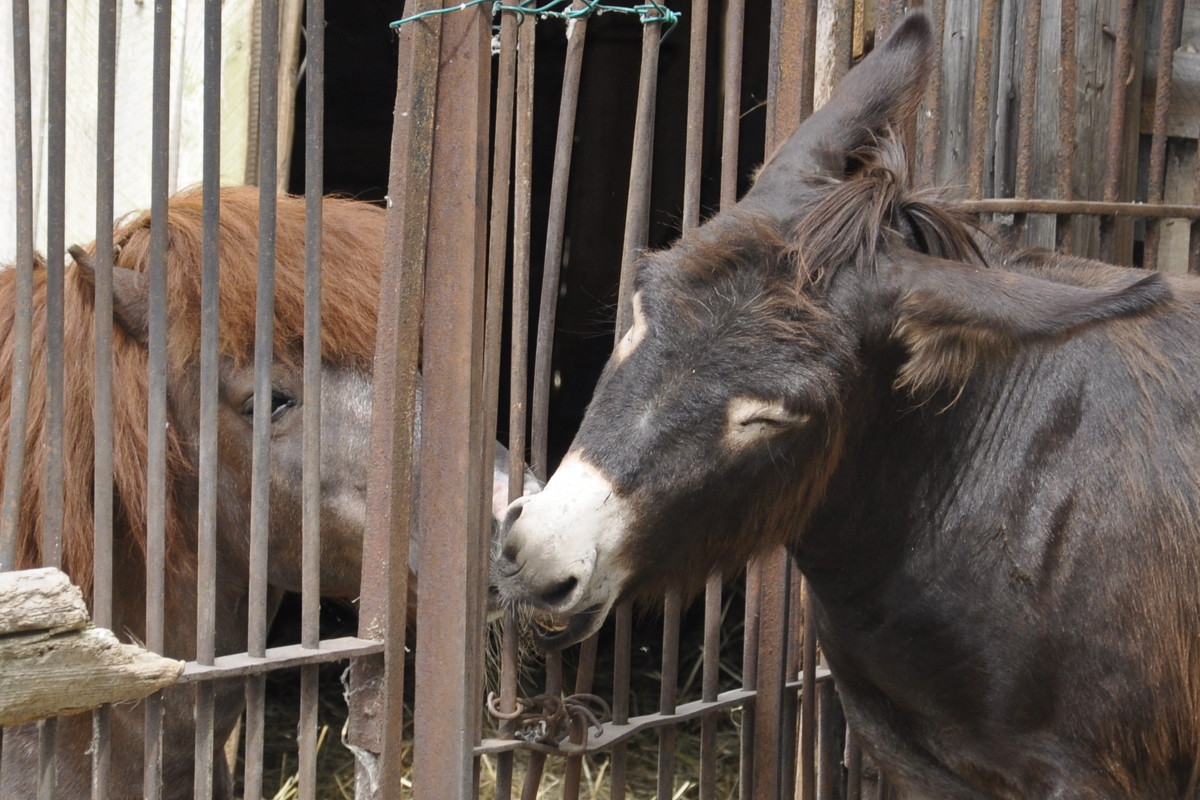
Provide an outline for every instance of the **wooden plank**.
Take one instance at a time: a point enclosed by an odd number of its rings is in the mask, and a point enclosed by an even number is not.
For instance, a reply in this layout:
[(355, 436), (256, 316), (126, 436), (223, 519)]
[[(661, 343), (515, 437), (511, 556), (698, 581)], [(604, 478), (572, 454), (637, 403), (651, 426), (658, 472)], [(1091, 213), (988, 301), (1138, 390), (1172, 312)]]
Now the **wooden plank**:
[(0, 574), (0, 676), (0, 726), (14, 725), (47, 717), (80, 712), (108, 703), (138, 700), (176, 682), (184, 670), (184, 662), (164, 658), (134, 645), (121, 644), (109, 630), (91, 627), (81, 591), (61, 572), (52, 568)]
[(57, 569), (46, 568), (0, 573), (0, 636), (23, 632), (44, 630), (54, 633), (85, 628), (91, 622), (81, 590), (73, 584), (67, 576)]

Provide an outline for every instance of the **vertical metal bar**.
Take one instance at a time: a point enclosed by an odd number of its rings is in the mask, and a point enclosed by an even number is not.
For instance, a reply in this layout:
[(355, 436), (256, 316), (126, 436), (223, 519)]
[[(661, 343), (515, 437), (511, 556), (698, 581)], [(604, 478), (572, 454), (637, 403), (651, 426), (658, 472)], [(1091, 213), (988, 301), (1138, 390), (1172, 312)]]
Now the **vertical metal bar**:
[[(680, 590), (672, 589), (667, 592), (664, 602), (662, 660), (659, 712), (663, 714), (674, 714), (676, 709), (678, 690), (678, 664), (682, 598)], [(658, 798), (674, 797), (675, 755), (676, 730), (674, 726), (664, 726), (659, 729), (658, 779)]]
[[(1072, 200), (1076, 142), (1077, 38), (1076, 25), (1077, 9), (1076, 0), (1061, 0), (1060, 63), (1060, 90), (1058, 98), (1058, 129), (1057, 190), (1058, 200)], [(1059, 215), (1056, 219), (1056, 247), (1061, 251), (1066, 249), (1070, 240), (1072, 223), (1070, 215)]]
[[(1106, 141), (1106, 158), (1103, 183), (1102, 198), (1105, 202), (1116, 202), (1121, 192), (1122, 167), (1125, 138), (1126, 101), (1128, 85), (1133, 73), (1131, 46), (1135, 0), (1120, 0), (1116, 33), (1116, 47), (1113, 59), (1110, 85), (1112, 90)], [(1102, 260), (1113, 261), (1116, 257), (1116, 231), (1117, 223), (1115, 217), (1100, 217), (1100, 252)]]
[[(612, 710), (613, 724), (620, 725), (628, 723), (630, 711), (630, 689), (632, 646), (631, 640), (632, 626), (632, 606), (628, 603), (623, 603), (614, 610), (615, 631), (614, 642), (614, 672)], [(627, 786), (627, 766), (628, 744), (622, 743), (613, 748), (611, 759), (611, 767), (612, 777), (610, 787), (610, 795), (613, 800), (624, 800)]]
[[(305, 396), (303, 423), (302, 598), (301, 644), (314, 650), (320, 646), (319, 618), (321, 533), (320, 523), (321, 475), (322, 319), (323, 171), (325, 64), (325, 0), (307, 0), (305, 22), (306, 41), (305, 68), (305, 174), (306, 228), (303, 368)], [(300, 800), (317, 800), (318, 670), (316, 664), (301, 667), (301, 690), (298, 726), (298, 784)]]
[[(707, 703), (716, 702), (719, 690), (720, 652), (722, 599), (722, 575), (713, 573), (708, 579), (705, 596), (702, 679), (702, 701)], [(716, 749), (717, 717), (706, 714), (701, 723), (700, 773), (699, 778), (699, 800), (714, 800), (716, 793)]]
[(1039, 42), (1042, 4), (1042, 0), (1027, 0), (1025, 7), (1026, 18), (1023, 44), (1024, 48), (1020, 89), (1020, 104), (1018, 125), (1015, 194), (1016, 198), (1029, 198), (1030, 186), (1032, 169), (1033, 133), (1036, 116), (1036, 89), (1039, 52)]
[(67, 41), (66, 26), (67, 0), (49, 0), (48, 70), (48, 126), (47, 213), (48, 227), (46, 258), (46, 366), (47, 382), (45, 428), (43, 436), (45, 469), (43, 491), (41, 552), (43, 566), (62, 567), (64, 412), (64, 262), (65, 251), (66, 63)]
[(848, 734), (846, 751), (847, 773), (847, 788), (846, 795), (849, 800), (859, 800), (862, 795), (862, 754), (858, 739), (851, 730)]
[[(526, 437), (530, 279), (530, 235), (532, 216), (532, 145), (535, 17), (527, 17), (519, 26), (520, 44), (518, 50), (515, 176), (513, 227), (514, 231), (512, 279), (509, 438), (509, 501), (518, 498), (524, 491), (524, 456)], [(515, 709), (518, 690), (518, 634), (515, 613), (510, 610), (505, 616), (502, 634), (502, 664), (500, 682), (500, 707), (507, 712)], [(508, 800), (512, 793), (513, 753), (503, 753), (497, 759), (497, 799)], [(504, 721), (500, 728), (501, 736), (510, 736), (515, 729), (515, 721)], [(516, 20), (505, 18), (505, 24), (516, 24)]]
[[(261, 55), (259, 77), (259, 113), (257, 181), (259, 188), (258, 247), (254, 357), (254, 401), (252, 447), (250, 545), (247, 649), (250, 656), (265, 657), (267, 629), (267, 593), (273, 344), (274, 327), (276, 195), (277, 175), (278, 59), (279, 41), (277, 0), (263, 0), (261, 8)], [(246, 721), (244, 793), (247, 798), (257, 798), (262, 794), (265, 715), (265, 675), (246, 678)]]
[(693, 0), (690, 19), (691, 32), (689, 48), (689, 67), (684, 176), (684, 191), (682, 225), (685, 234), (699, 225), (703, 149), (705, 76), (707, 63), (708, 0)]
[(995, 31), (997, 20), (996, 0), (982, 0), (979, 11), (977, 48), (972, 98), (971, 143), (972, 152), (968, 169), (968, 181), (972, 199), (983, 198), (985, 190), (985, 164), (990, 162), (988, 145), (990, 113), (989, 102)]
[(433, 136), (433, 192), (430, 199), (423, 362), (425, 387), (421, 425), (422, 476), (418, 512), (421, 535), (421, 585), (438, 587), (438, 591), (419, 593), (416, 629), (438, 631), (438, 636), (423, 638), (417, 650), (414, 719), (414, 796), (465, 800), (473, 794), (474, 746), (478, 732), (481, 675), (474, 669), (446, 670), (446, 664), (480, 665), (486, 568), (480, 555), (481, 523), (478, 501), (482, 494), (484, 466), (477, 456), (483, 441), (482, 377), (486, 259), (486, 198), (490, 96), (490, 13), (480, 7), (444, 16), (436, 113), (439, 123)]
[(934, 29), (934, 50), (933, 67), (926, 90), (924, 102), (926, 113), (922, 116), (923, 132), (921, 144), (922, 175), (926, 184), (933, 184), (937, 178), (937, 157), (940, 135), (942, 100), (941, 94), (944, 68), (943, 61), (943, 44), (945, 8), (945, 0), (933, 0), (931, 10)]
[(16, 565), (21, 493), (24, 471), (26, 422), (29, 400), (32, 338), (33, 290), (33, 181), (29, 0), (13, 0), (14, 100), (15, 113), (17, 218), (17, 290), (16, 311), (13, 329), (14, 355), (10, 403), (10, 414), (0, 516), (0, 572), (14, 569)]
[(730, 208), (737, 201), (738, 177), (738, 155), (740, 138), (742, 61), (745, 18), (745, 0), (728, 0), (725, 22), (725, 49), (723, 54), (724, 94), (724, 105), (722, 121), (722, 149), (720, 206), (722, 210)]
[[(147, 419), (146, 597), (146, 642), (148, 649), (161, 653), (165, 651), (164, 607), (165, 597), (167, 407), (166, 403), (167, 337), (166, 299), (167, 289), (166, 251), (168, 242), (167, 213), (169, 179), (171, 30), (172, 7), (170, 0), (164, 0), (155, 5), (153, 53), (151, 187), (151, 251), (149, 275), (148, 350), (149, 389)], [(156, 800), (162, 792), (163, 704), (161, 694), (146, 698), (143, 752), (143, 796), (149, 800)]]
[[(114, 183), (116, 32), (117, 0), (100, 0), (98, 19), (96, 161), (96, 204), (94, 315), (94, 371), (93, 425), (94, 433), (92, 618), (97, 627), (113, 628), (113, 453), (112, 420), (113, 409), (112, 350), (113, 333), (112, 276), (113, 247), (112, 234)], [(93, 713), (92, 770), (91, 797), (95, 800), (107, 799), (111, 766), (111, 707), (104, 706)]]
[[(543, 480), (547, 478), (548, 411), (556, 311), (565, 236), (565, 219), (571, 158), (583, 55), (587, 26), (587, 17), (580, 17), (568, 29), (568, 40), (560, 102), (549, 208), (547, 214), (548, 224), (540, 299), (534, 366), (534, 384), (532, 404), (532, 446), (531, 461), (534, 472)], [(573, 0), (572, 9), (581, 9), (586, 5), (582, 0)]]
[[(804, 679), (802, 684), (800, 749), (802, 796), (804, 800), (814, 800), (816, 794), (815, 747), (817, 723), (815, 674), (816, 670), (816, 635), (810, 614), (806, 613), (803, 622), (803, 648), (802, 667)], [(811, 607), (807, 584), (803, 588), (806, 609)]]
[[(441, 25), (437, 23), (408, 25), (400, 29), (388, 192), (389, 205), (381, 264), (381, 281), (373, 388), (373, 408), (359, 631), (361, 637), (384, 638), (384, 660), (363, 659), (352, 662), (349, 739), (360, 752), (380, 754), (379, 786), (400, 786), (402, 777), (403, 707), (408, 611), (410, 529), (414, 521), (414, 443), (420, 323), (423, 317), (424, 267), (428, 222), (433, 114), (437, 86)], [(357, 797), (373, 796), (360, 761)], [(421, 0), (412, 11), (418, 13), (436, 7), (436, 0)]]
[[(221, 75), (221, 0), (204, 0), (204, 60), (202, 174), (203, 182), (202, 217), (200, 364), (200, 386), (197, 563), (197, 626), (196, 659), (200, 664), (213, 664), (215, 659), (216, 567), (217, 454), (219, 373), (218, 338), (219, 310), (220, 119)], [(215, 688), (211, 682), (201, 682), (196, 689), (195, 717), (196, 721), (194, 791), (196, 797), (204, 798), (212, 796), (215, 740)]]
[[(1171, 100), (1171, 81), (1180, 8), (1180, 0), (1164, 0), (1158, 48), (1158, 58), (1150, 159), (1147, 202), (1151, 204), (1162, 204), (1164, 197), (1166, 172), (1167, 118)], [(1146, 268), (1157, 268), (1161, 219), (1149, 218), (1147, 224), (1143, 264)]]
[[(593, 635), (583, 642), (580, 649), (574, 689), (574, 694), (586, 694), (592, 691), (594, 680), (594, 670), (599, 641), (598, 635)], [(578, 800), (582, 774), (583, 756), (571, 756), (567, 758), (563, 783), (562, 796), (563, 800)], [(571, 731), (571, 741), (582, 745), (587, 735), (586, 727), (579, 726)]]
[(661, 22), (649, 21), (643, 24), (640, 74), (627, 203), (617, 314), (615, 330), (620, 337), (629, 326), (632, 308), (630, 295), (634, 273), (634, 263), (648, 239), (657, 86), (659, 45), (661, 38)]
[[(747, 563), (744, 589), (745, 605), (744, 609), (742, 688), (748, 691), (758, 691), (758, 655), (761, 575), (762, 569), (761, 559), (756, 558)], [(739, 762), (739, 797), (744, 800), (754, 797), (755, 782), (754, 757), (756, 749), (756, 722), (758, 700), (744, 704), (742, 714), (742, 732)]]

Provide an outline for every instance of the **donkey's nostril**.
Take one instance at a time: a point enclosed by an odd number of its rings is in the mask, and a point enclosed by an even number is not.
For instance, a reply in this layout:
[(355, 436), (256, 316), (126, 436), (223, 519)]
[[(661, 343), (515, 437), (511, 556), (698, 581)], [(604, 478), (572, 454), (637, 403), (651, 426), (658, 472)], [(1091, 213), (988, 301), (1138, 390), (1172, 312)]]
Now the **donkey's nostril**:
[(542, 600), (549, 605), (553, 606), (561, 604), (568, 600), (570, 596), (578, 585), (579, 581), (577, 577), (573, 576), (569, 577), (549, 588), (542, 596)]

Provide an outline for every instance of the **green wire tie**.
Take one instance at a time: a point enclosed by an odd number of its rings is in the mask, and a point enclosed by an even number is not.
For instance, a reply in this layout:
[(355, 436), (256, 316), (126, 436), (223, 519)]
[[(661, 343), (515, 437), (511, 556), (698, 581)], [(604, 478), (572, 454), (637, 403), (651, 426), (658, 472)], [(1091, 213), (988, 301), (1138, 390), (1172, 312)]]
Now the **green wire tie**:
[(637, 14), (642, 24), (657, 22), (667, 23), (668, 27), (662, 38), (666, 38), (679, 22), (680, 14), (654, 1), (630, 7), (607, 5), (597, 0), (585, 0), (583, 7), (555, 10), (572, 0), (553, 0), (533, 9), (526, 4), (531, 0), (516, 6), (506, 5), (500, 0), (469, 0), (454, 7), (434, 9), (412, 15), (390, 23), (391, 28), (396, 29), (405, 24), (427, 18), (464, 10), (481, 5), (489, 4), (493, 5), (493, 17), (505, 11), (525, 16), (538, 16), (543, 18), (578, 19), (605, 12)]

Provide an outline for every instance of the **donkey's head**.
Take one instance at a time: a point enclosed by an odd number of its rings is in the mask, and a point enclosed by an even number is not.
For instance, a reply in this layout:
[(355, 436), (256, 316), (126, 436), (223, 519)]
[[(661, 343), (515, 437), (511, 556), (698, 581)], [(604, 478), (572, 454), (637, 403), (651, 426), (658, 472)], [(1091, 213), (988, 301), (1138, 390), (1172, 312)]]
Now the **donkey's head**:
[(1008, 354), (1025, 342), (1049, 339), (1088, 323), (1146, 308), (1165, 297), (1165, 287), (1154, 278), (1099, 288), (1073, 286), (989, 268), (977, 247), (978, 232), (907, 186), (902, 149), (890, 138), (914, 113), (930, 67), (932, 31), (928, 19), (918, 12), (905, 18), (891, 37), (848, 74), (829, 103), (801, 125), (768, 161), (746, 198), (670, 249), (643, 259), (634, 282), (633, 322), (608, 363), (572, 448), (542, 494), (516, 501), (508, 510), (496, 578), (501, 594), (536, 607), (542, 645), (563, 647), (595, 631), (618, 599), (656, 594), (671, 583), (695, 587), (713, 570), (736, 570), (754, 550), (799, 537), (839, 461), (846, 432), (860, 418), (866, 381), (925, 391), (965, 381), (976, 363)]

